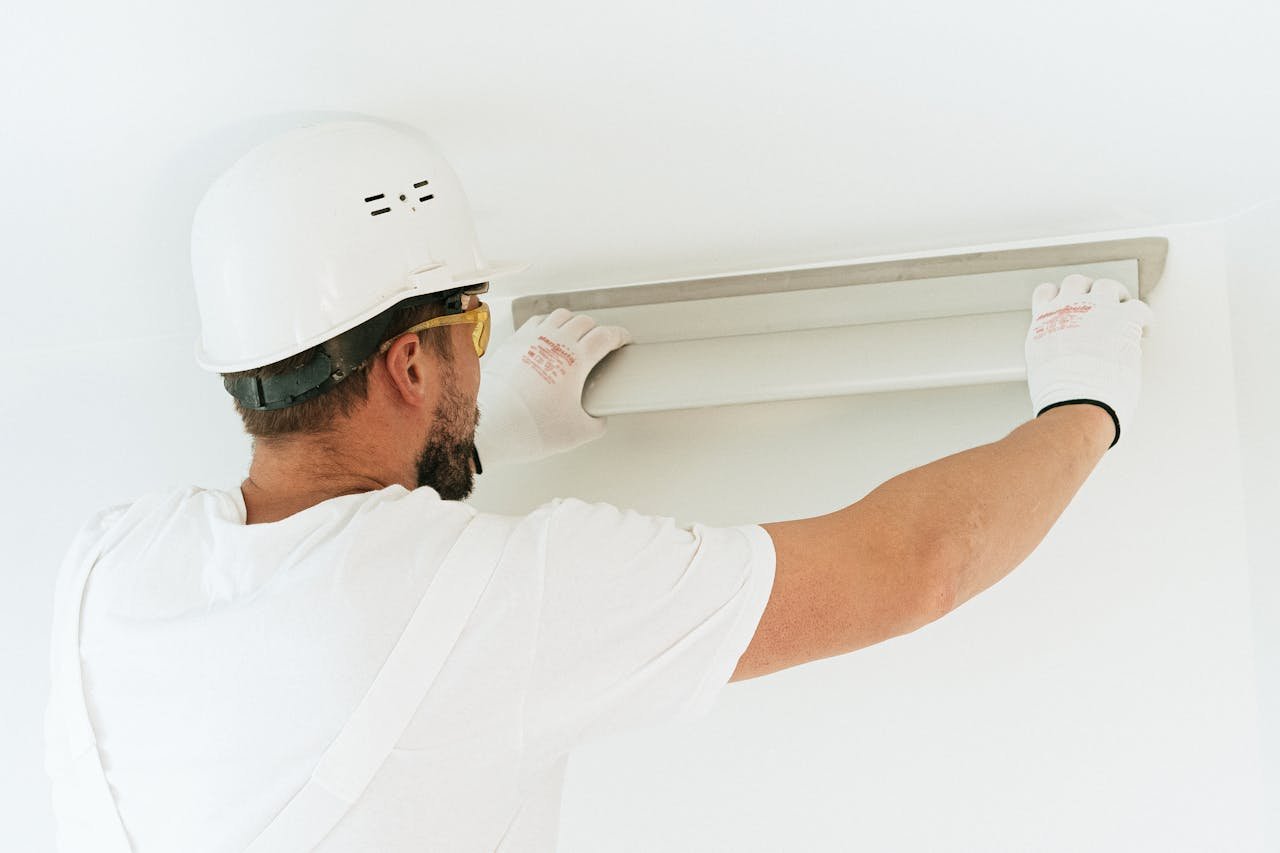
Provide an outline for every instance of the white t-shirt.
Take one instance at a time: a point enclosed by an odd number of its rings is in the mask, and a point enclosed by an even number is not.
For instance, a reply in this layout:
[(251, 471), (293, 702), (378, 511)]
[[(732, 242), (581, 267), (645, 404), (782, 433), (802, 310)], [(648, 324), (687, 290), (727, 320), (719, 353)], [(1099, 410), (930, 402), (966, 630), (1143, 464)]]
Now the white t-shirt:
[[(153, 496), (96, 515), (82, 544), (112, 526), (125, 537), (97, 561), (84, 594), (81, 655), (88, 709), (113, 797), (136, 852), (241, 850), (299, 789), (368, 688), (474, 508), (425, 489), (392, 488), (334, 498), (278, 522), (246, 526), (242, 493), (191, 488)], [(321, 851), (554, 851), (563, 777), (569, 751), (591, 737), (707, 714), (753, 636), (772, 589), (776, 561), (771, 538), (760, 526), (680, 528), (672, 520), (576, 499), (555, 499), (525, 516), (502, 516), (509, 536), (499, 564), (471, 619), (404, 736), (362, 797), (320, 847)], [(50, 769), (66, 761), (57, 690), (50, 699), (45, 736)], [(74, 825), (80, 795), (54, 782), (54, 807), (60, 826)]]

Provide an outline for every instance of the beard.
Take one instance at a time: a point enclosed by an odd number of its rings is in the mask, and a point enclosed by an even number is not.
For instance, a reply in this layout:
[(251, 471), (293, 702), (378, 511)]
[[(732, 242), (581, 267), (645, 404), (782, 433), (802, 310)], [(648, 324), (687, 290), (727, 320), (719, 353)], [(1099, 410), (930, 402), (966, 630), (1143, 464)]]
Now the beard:
[(442, 372), (443, 392), (435, 412), (435, 419), (432, 432), (428, 435), (417, 461), (417, 487), (428, 486), (437, 491), (443, 500), (464, 500), (473, 492), (475, 473), (472, 466), (475, 449), (474, 439), (480, 413), (474, 401), (461, 393), (457, 386), (456, 375), (449, 366)]

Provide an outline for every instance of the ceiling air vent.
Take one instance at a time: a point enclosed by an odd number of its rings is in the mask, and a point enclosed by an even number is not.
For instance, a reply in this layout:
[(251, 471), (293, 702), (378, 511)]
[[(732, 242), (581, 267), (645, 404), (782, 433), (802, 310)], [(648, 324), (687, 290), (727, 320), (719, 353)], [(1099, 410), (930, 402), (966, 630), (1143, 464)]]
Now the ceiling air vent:
[(1032, 315), (1032, 293), (1040, 282), (1059, 282), (1070, 273), (1120, 281), (1132, 297), (1145, 298), (1161, 277), (1169, 244), (1165, 237), (1142, 238), (758, 271), (519, 297), (512, 303), (513, 327), (562, 307), (589, 314), (601, 325), (621, 325), (630, 331), (634, 343), (607, 355), (587, 377), (581, 403), (587, 413), (596, 416), (845, 395), (859, 393), (1018, 381), (1026, 379), (1024, 342)]

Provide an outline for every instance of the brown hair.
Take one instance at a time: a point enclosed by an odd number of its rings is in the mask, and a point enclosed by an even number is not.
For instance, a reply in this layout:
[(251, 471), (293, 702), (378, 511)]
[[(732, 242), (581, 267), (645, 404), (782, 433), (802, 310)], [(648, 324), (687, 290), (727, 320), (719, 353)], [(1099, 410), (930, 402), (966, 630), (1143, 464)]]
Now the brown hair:
[[(234, 406), (244, 422), (245, 431), (256, 439), (267, 439), (298, 435), (313, 435), (329, 431), (339, 416), (347, 416), (368, 397), (367, 365), (377, 356), (376, 352), (365, 365), (321, 394), (286, 408), (268, 411), (247, 409), (237, 399)], [(427, 303), (393, 308), (384, 341), (393, 339), (414, 325), (444, 314), (443, 302), (433, 301)], [(264, 378), (289, 373), (308, 364), (323, 345), (317, 345), (293, 356), (265, 366), (244, 371), (222, 374), (227, 378), (255, 377)], [(453, 362), (453, 351), (447, 327), (424, 330), (417, 335), (424, 346), (428, 346), (445, 362)]]

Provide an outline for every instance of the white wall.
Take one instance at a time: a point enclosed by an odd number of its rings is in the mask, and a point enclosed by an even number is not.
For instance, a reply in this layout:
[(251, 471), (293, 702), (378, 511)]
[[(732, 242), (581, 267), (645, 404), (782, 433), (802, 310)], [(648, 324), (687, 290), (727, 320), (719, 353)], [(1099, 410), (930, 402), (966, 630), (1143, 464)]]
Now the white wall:
[(1276, 440), (1280, 418), (1280, 335), (1276, 324), (1280, 323), (1280, 199), (1251, 209), (1226, 221), (1228, 278), (1243, 470), (1244, 506), (1252, 570), (1254, 623), (1258, 650), (1259, 706), (1264, 725), (1262, 746), (1267, 774), (1267, 801), (1274, 849), (1280, 849), (1280, 618), (1280, 477), (1280, 441)]
[[(718, 709), (705, 721), (597, 741), (572, 759), (563, 810), (563, 851), (719, 850), (1012, 851), (1263, 851), (1263, 808), (1248, 562), (1241, 489), (1222, 225), (1208, 224), (1150, 230), (1171, 240), (1168, 270), (1151, 300), (1159, 326), (1146, 344), (1146, 387), (1138, 420), (1104, 461), (1039, 549), (1009, 578), (936, 624), (880, 646), (729, 687)], [(900, 471), (1002, 436), (1031, 415), (1025, 383), (750, 406), (614, 418), (605, 439), (571, 454), (486, 478), (474, 501), (484, 508), (516, 513), (558, 494), (600, 499), (679, 519), (726, 524), (769, 521), (825, 513), (846, 505)]]

